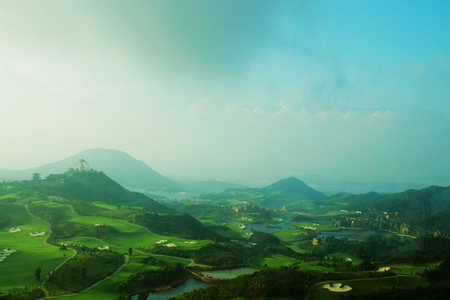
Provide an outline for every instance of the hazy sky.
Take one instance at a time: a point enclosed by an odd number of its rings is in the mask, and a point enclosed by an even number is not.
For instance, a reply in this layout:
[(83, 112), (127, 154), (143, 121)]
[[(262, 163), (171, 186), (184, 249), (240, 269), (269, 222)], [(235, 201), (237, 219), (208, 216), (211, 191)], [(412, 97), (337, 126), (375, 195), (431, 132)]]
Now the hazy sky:
[(0, 5), (0, 168), (27, 168), (62, 159), (88, 148), (109, 148), (125, 151), (165, 175), (205, 175), (218, 178), (318, 174), (347, 179), (444, 180), (450, 185), (450, 1), (330, 1), (197, 0), (181, 1), (100, 1), (41, 1), (1, 0)]

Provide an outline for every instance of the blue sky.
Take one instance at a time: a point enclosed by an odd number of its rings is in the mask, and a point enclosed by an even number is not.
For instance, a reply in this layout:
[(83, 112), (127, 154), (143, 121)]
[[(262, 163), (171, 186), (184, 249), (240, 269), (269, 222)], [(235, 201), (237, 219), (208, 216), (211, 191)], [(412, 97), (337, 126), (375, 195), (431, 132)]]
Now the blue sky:
[(319, 174), (350, 180), (416, 180), (449, 185), (450, 149), (450, 33), (450, 3), (445, 1), (119, 1), (0, 1), (0, 137), (4, 145), (0, 159), (0, 168), (26, 168), (65, 158), (87, 148), (111, 148), (127, 152), (165, 175), (207, 177), (223, 179)]

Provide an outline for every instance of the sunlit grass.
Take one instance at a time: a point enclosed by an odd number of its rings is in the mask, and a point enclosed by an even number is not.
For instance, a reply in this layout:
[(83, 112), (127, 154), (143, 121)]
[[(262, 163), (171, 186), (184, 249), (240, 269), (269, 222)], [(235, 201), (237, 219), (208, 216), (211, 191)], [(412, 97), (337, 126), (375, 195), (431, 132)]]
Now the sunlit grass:
[[(426, 287), (428, 283), (424, 281), (419, 277), (385, 277), (376, 279), (372, 278), (364, 280), (342, 280), (333, 281), (327, 282), (331, 284), (338, 282), (344, 285), (348, 285), (353, 289), (346, 293), (350, 294), (361, 294), (368, 293), (382, 289), (390, 289), (394, 288), (398, 289), (414, 289), (420, 286)], [(328, 290), (323, 288), (324, 283), (316, 286), (314, 290), (310, 299), (313, 300), (326, 300), (331, 299), (329, 300), (339, 299), (342, 293), (331, 292)]]
[[(22, 231), (14, 233), (10, 233), (4, 230), (0, 230), (0, 249), (9, 248), (18, 250), (10, 255), (0, 263), (0, 290), (5, 291), (9, 290), (14, 287), (34, 286), (38, 286), (40, 283), (34, 275), (37, 268), (41, 268), (41, 280), (48, 273), (56, 267), (66, 259), (72, 255), (72, 251), (68, 250), (63, 251), (56, 247), (48, 245), (42, 242), (48, 233), (48, 229), (45, 223), (35, 218), (32, 218), (24, 224), (15, 224), (15, 227), (20, 227)], [(43, 236), (30, 237), (27, 233), (35, 231), (44, 231), (47, 233)]]
[(132, 256), (129, 263), (116, 274), (93, 288), (83, 293), (75, 295), (55, 298), (56, 299), (87, 299), (104, 300), (115, 299), (119, 296), (116, 291), (117, 287), (121, 282), (126, 281), (128, 277), (139, 272), (152, 269), (159, 269), (159, 267), (157, 266), (148, 265), (137, 262), (141, 256), (136, 257)]
[[(209, 243), (209, 240), (190, 240), (183, 238), (164, 236), (152, 233), (140, 226), (134, 225), (123, 220), (117, 219), (112, 219), (104, 217), (92, 216), (74, 216), (68, 220), (70, 221), (89, 224), (102, 224), (114, 227), (117, 231), (117, 233), (109, 237), (101, 240), (115, 251), (122, 252), (127, 252), (129, 247), (136, 248), (147, 248), (151, 249), (155, 246), (155, 242), (159, 240), (167, 240), (167, 243), (172, 243), (176, 244), (178, 249), (184, 249), (195, 250), (200, 248)], [(72, 243), (86, 245), (87, 247), (100, 245), (100, 241), (94, 238), (78, 237), (74, 237), (61, 242)], [(193, 241), (193, 244), (185, 243), (188, 241)]]
[(269, 257), (263, 257), (255, 258), (251, 261), (256, 265), (261, 267), (278, 268), (282, 266), (289, 266), (293, 265), (296, 261), (296, 259), (291, 257), (285, 256), (280, 254), (276, 254)]

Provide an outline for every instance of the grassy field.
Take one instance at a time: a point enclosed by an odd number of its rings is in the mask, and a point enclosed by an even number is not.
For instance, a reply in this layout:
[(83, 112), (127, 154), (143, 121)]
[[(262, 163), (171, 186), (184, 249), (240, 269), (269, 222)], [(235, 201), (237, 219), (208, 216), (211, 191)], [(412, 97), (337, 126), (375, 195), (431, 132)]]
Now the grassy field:
[(352, 264), (355, 265), (360, 264), (362, 261), (362, 259), (359, 259), (344, 252), (332, 252), (334, 253), (329, 253), (328, 256), (341, 259), (348, 258), (352, 259)]
[(284, 242), (290, 243), (296, 241), (302, 240), (307, 234), (305, 230), (301, 230), (292, 228), (284, 228), (279, 231), (272, 234), (277, 237)]
[[(151, 233), (142, 227), (128, 223), (128, 222), (118, 219), (112, 219), (104, 217), (90, 216), (74, 216), (68, 221), (90, 224), (102, 224), (114, 227), (118, 232), (108, 239), (103, 240), (104, 244), (108, 245), (114, 250), (120, 252), (127, 252), (129, 247), (136, 248), (153, 248), (157, 240), (167, 240), (167, 243), (174, 243), (181, 249), (188, 249), (193, 250), (198, 249), (210, 242), (206, 240), (191, 240), (197, 243), (193, 244), (185, 243), (189, 240), (173, 237), (167, 237)], [(79, 237), (75, 237), (61, 242), (80, 244), (88, 246), (98, 246), (101, 241), (93, 238)]]
[(289, 266), (293, 265), (296, 261), (296, 259), (291, 257), (289, 257), (279, 254), (268, 257), (260, 257), (254, 258), (252, 259), (252, 263), (258, 266), (263, 267), (267, 266), (268, 267), (273, 268), (277, 268), (283, 266)]
[(424, 273), (422, 272), (426, 269), (431, 269), (435, 268), (435, 265), (427, 267), (425, 266), (417, 266), (411, 265), (399, 264), (397, 265), (389, 265), (387, 266), (391, 267), (391, 271), (398, 274), (411, 275), (415, 275), (418, 273)]
[(118, 285), (122, 282), (128, 279), (128, 277), (138, 272), (151, 269), (157, 269), (160, 267), (143, 264), (138, 262), (140, 258), (145, 257), (142, 255), (137, 256), (133, 255), (130, 259), (130, 262), (122, 269), (116, 274), (93, 288), (83, 293), (70, 296), (59, 297), (54, 299), (90, 299), (103, 300), (116, 299), (118, 295), (115, 291)]
[[(163, 236), (151, 233), (144, 228), (119, 219), (113, 219), (105, 217), (91, 216), (80, 216), (74, 213), (70, 206), (49, 201), (38, 200), (33, 202), (33, 205), (44, 205), (48, 207), (51, 207), (63, 212), (67, 221), (89, 224), (93, 226), (96, 224), (102, 224), (114, 227), (117, 231), (117, 233), (107, 239), (101, 240), (91, 237), (74, 237), (59, 241), (61, 242), (71, 244), (80, 244), (89, 247), (96, 247), (100, 245), (105, 245), (110, 246), (112, 250), (123, 253), (127, 252), (129, 247), (136, 248), (152, 248), (157, 240), (166, 240), (170, 243), (175, 243), (180, 249), (189, 249), (193, 250), (198, 249), (210, 242), (205, 240), (206, 241), (195, 240), (196, 244), (184, 243), (188, 240), (179, 238)], [(111, 206), (111, 209), (116, 209), (116, 206)], [(103, 206), (108, 205), (102, 204)]]
[[(140, 263), (139, 262), (140, 259), (145, 257), (148, 255), (137, 254), (133, 254), (130, 258), (130, 262), (119, 272), (110, 278), (106, 280), (100, 284), (89, 290), (81, 294), (56, 298), (54, 299), (90, 299), (103, 300), (116, 299), (118, 295), (115, 291), (118, 285), (122, 282), (128, 279), (128, 277), (142, 271), (152, 269), (158, 269), (158, 266), (148, 265)], [(170, 263), (180, 263), (185, 265), (189, 265), (191, 261), (187, 259), (172, 257), (165, 256), (161, 255), (150, 255), (156, 258)]]
[[(70, 250), (63, 251), (56, 247), (43, 243), (44, 238), (48, 233), (48, 229), (45, 223), (35, 218), (30, 218), (25, 224), (10, 224), (11, 227), (19, 227), (23, 231), (13, 233), (3, 230), (0, 231), (0, 249), (9, 248), (18, 250), (5, 258), (0, 264), (0, 290), (5, 291), (11, 289), (12, 287), (37, 286), (40, 284), (34, 275), (37, 268), (42, 268), (41, 279), (48, 273), (73, 254)], [(32, 237), (26, 233), (36, 231), (45, 231), (46, 235)]]
[[(412, 289), (416, 288), (420, 286), (425, 286), (428, 284), (419, 277), (388, 277), (390, 278), (370, 279), (360, 280), (338, 281), (334, 281), (326, 282), (331, 284), (337, 282), (341, 283), (344, 285), (348, 285), (353, 289), (347, 293), (358, 294), (362, 294), (378, 290), (382, 288), (387, 289), (395, 288)], [(328, 290), (323, 288), (324, 282), (315, 287), (310, 300), (330, 300), (339, 299), (341, 293), (331, 292)]]
[(330, 272), (334, 270), (334, 268), (332, 267), (328, 267), (321, 265), (319, 265), (319, 262), (315, 261), (310, 261), (308, 262), (304, 262), (299, 265), (300, 269), (307, 271), (321, 271)]
[(296, 245), (291, 245), (287, 246), (287, 247), (298, 253), (303, 254), (309, 253), (309, 250), (304, 249), (300, 248)]
[(337, 229), (336, 227), (329, 224), (321, 224), (315, 223), (308, 221), (303, 221), (305, 222), (300, 222), (292, 223), (292, 225), (298, 227), (298, 228), (302, 228), (303, 226), (316, 228), (318, 232), (319, 231), (332, 231)]

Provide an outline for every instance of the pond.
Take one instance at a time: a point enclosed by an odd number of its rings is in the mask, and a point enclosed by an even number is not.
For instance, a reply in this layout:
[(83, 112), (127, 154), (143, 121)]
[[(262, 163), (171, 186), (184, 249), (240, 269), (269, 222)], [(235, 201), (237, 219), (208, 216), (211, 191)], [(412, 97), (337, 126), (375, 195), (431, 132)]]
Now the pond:
[(241, 275), (252, 274), (259, 270), (252, 268), (236, 268), (238, 269), (222, 270), (218, 270), (212, 271), (202, 272), (204, 276), (208, 277), (212, 277), (218, 279), (231, 279), (237, 277)]
[(280, 222), (275, 225), (277, 227), (265, 227), (265, 225), (261, 223), (248, 223), (246, 228), (245, 230), (249, 231), (256, 230), (254, 231), (259, 231), (267, 233), (274, 233), (279, 231), (284, 228), (295, 228), (295, 227), (291, 225), (292, 221), (283, 220), (285, 221)]
[[(181, 295), (181, 294), (208, 287), (215, 285), (211, 283), (206, 283), (199, 281), (196, 280), (192, 278), (190, 278), (186, 280), (186, 281), (175, 288), (171, 290), (152, 293), (150, 293), (146, 299), (149, 300), (160, 300), (167, 299)], [(132, 298), (134, 299), (138, 299), (138, 295)]]
[[(170, 290), (152, 293), (150, 293), (146, 299), (149, 300), (160, 300), (167, 299), (178, 296), (184, 293), (190, 292), (195, 290), (209, 287), (215, 285), (212, 283), (206, 283), (190, 278), (185, 281), (185, 282)], [(251, 274), (259, 270), (256, 269), (249, 268), (240, 268), (225, 270), (219, 270), (213, 271), (203, 272), (203, 275), (207, 277), (212, 277), (218, 279), (231, 279), (240, 276), (240, 275)], [(138, 299), (138, 296), (133, 296), (133, 299)]]

